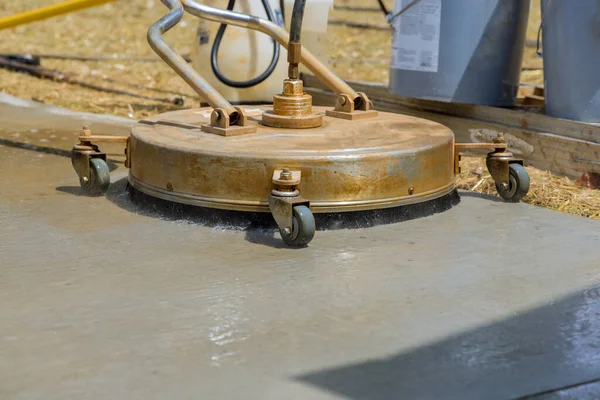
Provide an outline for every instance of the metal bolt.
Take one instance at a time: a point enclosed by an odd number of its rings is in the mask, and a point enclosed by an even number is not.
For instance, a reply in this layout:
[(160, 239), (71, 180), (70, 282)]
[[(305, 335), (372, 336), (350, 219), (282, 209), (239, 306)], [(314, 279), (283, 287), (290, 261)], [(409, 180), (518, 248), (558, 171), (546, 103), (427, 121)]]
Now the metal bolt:
[(340, 96), (340, 103), (341, 105), (345, 105), (346, 103), (346, 98), (342, 96), (341, 98)]
[(291, 229), (288, 227), (286, 227), (282, 229), (282, 233), (287, 236), (291, 234)]
[(414, 192), (414, 187), (409, 187), (408, 192), (409, 195), (412, 195)]
[(502, 190), (507, 191), (509, 188), (509, 184), (505, 183), (501, 183), (500, 186)]
[(282, 180), (292, 180), (292, 174), (289, 169), (290, 168), (283, 168), (282, 173), (281, 171), (279, 179)]
[[(91, 131), (88, 126), (85, 126), (85, 124), (82, 128), (80, 135), (80, 136), (87, 137), (92, 135)], [(80, 137), (80, 144), (85, 145), (89, 145), (89, 141), (85, 139), (81, 139)]]
[(82, 181), (84, 184), (88, 183), (89, 179), (86, 177), (82, 177)]

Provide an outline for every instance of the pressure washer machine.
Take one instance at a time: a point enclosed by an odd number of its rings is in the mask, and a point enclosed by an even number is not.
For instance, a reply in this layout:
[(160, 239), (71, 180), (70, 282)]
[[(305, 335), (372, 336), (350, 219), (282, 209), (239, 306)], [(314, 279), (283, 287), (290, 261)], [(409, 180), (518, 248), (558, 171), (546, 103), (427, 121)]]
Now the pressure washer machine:
[[(300, 33), (305, 0), (295, 0), (290, 32), (268, 20), (200, 4), (193, 0), (161, 0), (171, 10), (148, 30), (148, 40), (153, 50), (208, 103), (211, 107), (168, 112), (137, 122), (128, 137), (95, 136), (88, 130), (84, 130), (72, 152), (72, 162), (84, 192), (89, 195), (102, 195), (107, 189), (111, 181), (105, 155), (96, 144), (103, 141), (124, 141), (126, 148), (126, 164), (130, 186), (148, 195), (174, 202), (219, 209), (271, 213), (286, 244), (297, 247), (306, 246), (313, 238), (316, 227), (313, 213), (340, 213), (405, 206), (440, 198), (455, 191), (455, 175), (459, 172), (460, 150), (466, 148), (489, 148), (487, 166), (501, 197), (507, 201), (518, 202), (529, 190), (529, 177), (521, 161), (507, 150), (507, 142), (500, 136), (492, 143), (455, 143), (453, 132), (439, 123), (404, 115), (376, 111), (365, 93), (357, 92), (329, 70), (302, 46)], [(185, 11), (200, 18), (255, 30), (267, 34), (287, 50), (288, 78), (284, 80), (281, 93), (274, 94), (272, 106), (234, 106), (215, 90), (178, 54), (163, 40), (162, 35), (177, 25)], [(305, 94), (299, 72), (299, 63), (307, 67), (318, 79), (336, 94), (336, 102), (329, 107), (312, 106), (312, 96)]]

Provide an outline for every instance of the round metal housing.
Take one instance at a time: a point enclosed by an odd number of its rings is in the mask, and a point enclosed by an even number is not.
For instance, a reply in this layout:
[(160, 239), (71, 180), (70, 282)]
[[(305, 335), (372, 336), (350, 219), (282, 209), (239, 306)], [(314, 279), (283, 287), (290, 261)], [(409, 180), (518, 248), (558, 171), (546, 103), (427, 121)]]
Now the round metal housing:
[(200, 126), (209, 123), (211, 108), (176, 111), (156, 116), (137, 124), (132, 130), (129, 147), (130, 174), (129, 181), (135, 188), (149, 195), (176, 202), (221, 209), (268, 212), (273, 173), (277, 169), (288, 168), (293, 171), (301, 171), (300, 194), (309, 201), (313, 212), (339, 212), (378, 209), (422, 202), (443, 196), (454, 189), (453, 151), (454, 136), (451, 130), (438, 123), (409, 116), (380, 112), (377, 117), (353, 121), (325, 116), (326, 107), (313, 107), (313, 113), (323, 114), (323, 126), (310, 129), (292, 129), (272, 128), (260, 124), (261, 114), (270, 107), (245, 106), (245, 110), (251, 120), (259, 124), (256, 133), (226, 137), (200, 131)]

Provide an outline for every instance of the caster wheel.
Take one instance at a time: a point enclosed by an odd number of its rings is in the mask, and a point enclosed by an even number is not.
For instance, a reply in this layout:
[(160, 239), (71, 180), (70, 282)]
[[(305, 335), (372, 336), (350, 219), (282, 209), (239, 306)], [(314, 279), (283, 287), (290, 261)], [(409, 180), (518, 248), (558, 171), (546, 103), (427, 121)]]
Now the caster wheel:
[(522, 165), (518, 164), (509, 164), (509, 183), (508, 188), (504, 189), (497, 184), (496, 187), (498, 193), (506, 202), (519, 202), (528, 192), (530, 185), (530, 178), (528, 173)]
[(313, 214), (307, 206), (302, 205), (293, 207), (293, 214), (292, 231), (287, 234), (281, 230), (280, 231), (282, 238), (287, 245), (295, 247), (301, 247), (305, 246), (313, 239), (315, 232), (315, 220)]
[(100, 196), (106, 192), (110, 184), (110, 172), (107, 163), (103, 160), (99, 158), (94, 158), (90, 160), (90, 178), (80, 178), (80, 185), (85, 195), (90, 196)]

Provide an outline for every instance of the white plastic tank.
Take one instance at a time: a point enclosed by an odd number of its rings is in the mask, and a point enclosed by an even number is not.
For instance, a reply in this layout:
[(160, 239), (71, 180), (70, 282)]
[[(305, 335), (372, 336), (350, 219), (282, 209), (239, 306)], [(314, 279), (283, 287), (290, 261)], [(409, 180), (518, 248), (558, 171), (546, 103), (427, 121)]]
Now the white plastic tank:
[[(229, 101), (235, 104), (261, 102), (272, 102), (273, 93), (281, 93), (283, 80), (288, 76), (287, 53), (285, 49), (281, 48), (278, 64), (272, 74), (263, 82), (248, 88), (234, 88), (222, 83), (214, 73), (211, 64), (211, 50), (220, 24), (201, 19), (197, 35), (197, 44), (193, 62), (194, 68)], [(247, 81), (260, 75), (268, 68), (273, 56), (273, 43), (270, 37), (262, 33), (233, 26), (228, 26), (221, 42), (218, 54), (218, 66), (222, 74), (229, 79), (236, 81)], [(306, 4), (302, 30), (302, 43), (326, 64), (327, 50), (323, 36), (327, 29), (327, 21), (329, 10), (333, 4), (333, 0), (307, 0)], [(268, 0), (278, 25), (289, 27), (294, 0), (284, 0), (284, 12), (282, 12), (279, 0)], [(234, 11), (267, 19), (267, 15), (260, 0), (236, 0)], [(223, 9), (227, 8), (228, 0), (204, 0), (206, 5)]]

